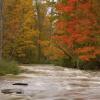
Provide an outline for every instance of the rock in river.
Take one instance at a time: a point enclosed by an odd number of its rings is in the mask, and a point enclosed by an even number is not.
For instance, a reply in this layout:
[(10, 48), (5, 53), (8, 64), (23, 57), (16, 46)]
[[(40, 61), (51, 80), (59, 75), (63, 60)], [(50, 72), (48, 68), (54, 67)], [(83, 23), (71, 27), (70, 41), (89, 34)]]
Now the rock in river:
[(23, 90), (19, 89), (5, 89), (0, 91), (2, 92), (0, 93), (9, 94), (15, 93), (18, 94), (23, 94), (25, 92)]
[(29, 84), (25, 83), (15, 83), (12, 85), (17, 85), (26, 86)]

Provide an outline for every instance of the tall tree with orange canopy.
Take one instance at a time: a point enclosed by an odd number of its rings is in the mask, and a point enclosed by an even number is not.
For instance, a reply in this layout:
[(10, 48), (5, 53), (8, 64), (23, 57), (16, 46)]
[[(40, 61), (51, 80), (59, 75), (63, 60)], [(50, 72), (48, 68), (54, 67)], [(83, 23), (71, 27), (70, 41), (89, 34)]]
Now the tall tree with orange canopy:
[(98, 22), (96, 18), (96, 16), (93, 11), (93, 5), (91, 1), (92, 0), (62, 0), (62, 2), (58, 2), (57, 7), (58, 15), (58, 19), (56, 23), (56, 32), (54, 37), (53, 38), (55, 43), (58, 48), (63, 50), (65, 54), (73, 63), (76, 67), (80, 67), (79, 66), (80, 61), (84, 61), (86, 62), (90, 61), (94, 59), (100, 54), (100, 50), (99, 46), (100, 40), (97, 38), (100, 34), (100, 28)]

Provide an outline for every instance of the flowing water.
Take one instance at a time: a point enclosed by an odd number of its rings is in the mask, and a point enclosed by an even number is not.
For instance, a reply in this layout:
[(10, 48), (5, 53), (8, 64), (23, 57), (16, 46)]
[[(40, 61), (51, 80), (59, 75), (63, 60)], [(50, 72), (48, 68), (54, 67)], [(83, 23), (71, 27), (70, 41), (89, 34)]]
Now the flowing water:
[[(0, 93), (0, 100), (100, 100), (100, 73), (99, 71), (95, 72), (87, 71), (82, 71), (74, 69), (63, 68), (58, 66), (48, 65), (35, 65), (31, 66), (20, 66), (24, 69), (26, 69), (26, 72), (16, 76), (10, 76), (1, 77), (0, 80), (0, 90), (7, 89), (21, 89), (24, 91), (23, 94), (18, 94), (14, 93), (10, 94), (6, 94)], [(17, 86), (11, 84), (16, 83), (18, 83), (16, 82), (28, 83), (28, 86)]]

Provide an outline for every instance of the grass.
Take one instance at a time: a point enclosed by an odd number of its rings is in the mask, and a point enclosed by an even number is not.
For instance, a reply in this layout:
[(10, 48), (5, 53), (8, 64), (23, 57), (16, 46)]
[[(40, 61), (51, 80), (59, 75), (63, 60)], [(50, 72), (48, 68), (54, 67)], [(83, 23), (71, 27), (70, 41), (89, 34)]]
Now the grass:
[(14, 61), (4, 60), (0, 60), (0, 75), (12, 74), (16, 74), (15, 75), (19, 73), (20, 72), (20, 68), (19, 68), (17, 63)]

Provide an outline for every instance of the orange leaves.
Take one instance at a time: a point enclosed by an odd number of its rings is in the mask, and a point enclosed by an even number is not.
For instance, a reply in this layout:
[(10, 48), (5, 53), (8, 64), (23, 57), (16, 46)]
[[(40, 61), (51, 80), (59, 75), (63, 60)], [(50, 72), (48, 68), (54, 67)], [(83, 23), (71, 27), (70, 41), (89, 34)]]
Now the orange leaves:
[(85, 47), (76, 49), (76, 53), (85, 53), (90, 52), (95, 50), (95, 47), (91, 46), (87, 46)]
[(100, 55), (100, 47), (98, 48), (96, 48), (95, 51), (95, 55)]
[(78, 57), (80, 58), (80, 59), (84, 61), (89, 61), (89, 57), (87, 55), (83, 55)]
[(61, 3), (58, 3), (56, 8), (57, 8), (58, 11), (63, 12), (69, 12), (73, 11), (73, 6), (68, 5), (70, 6), (67, 5), (67, 6)]
[(65, 35), (57, 36), (57, 35), (53, 37), (57, 42), (57, 43), (64, 44), (68, 44), (66, 45), (70, 44), (71, 40), (69, 39), (71, 38)]
[(75, 34), (77, 35), (73, 35), (73, 38), (76, 43), (80, 43), (85, 42), (88, 40), (88, 37), (80, 34)]
[(56, 6), (56, 7), (58, 11), (62, 11), (64, 6), (64, 4), (60, 3), (59, 2)]
[[(79, 56), (80, 59), (86, 61), (90, 61), (88, 60), (96, 58), (96, 48), (92, 46), (89, 46), (85, 47), (76, 49), (76, 51), (75, 51)], [(98, 51), (97, 52), (98, 54)]]
[(68, 0), (68, 5), (64, 5), (63, 3), (58, 3), (56, 8), (57, 8), (58, 11), (65, 12), (66, 13), (73, 12), (74, 8), (73, 4), (77, 2), (79, 0)]
[(89, 54), (91, 55), (87, 54), (88, 55), (83, 54), (85, 55), (80, 55), (79, 58), (84, 61), (90, 61), (92, 59), (96, 58), (96, 55)]
[[(86, 61), (90, 61), (88, 60), (93, 59), (97, 57), (95, 56), (100, 54), (100, 49), (97, 49), (95, 43), (98, 42), (98, 39), (95, 37), (98, 36), (97, 33), (100, 33), (100, 32), (97, 31), (95, 25), (97, 25), (97, 21), (95, 16), (93, 12), (91, 10), (91, 6), (92, 6), (90, 2), (86, 1), (88, 2), (81, 2), (80, 0), (67, 0), (67, 2), (65, 3), (59, 3), (58, 6), (58, 12), (60, 12), (61, 13), (60, 15), (62, 19), (59, 19), (57, 24), (58, 28), (56, 29), (61, 30), (59, 29), (63, 30), (63, 34), (61, 34), (57, 36), (57, 33), (55, 37), (56, 38), (54, 38), (56, 42), (62, 45), (66, 50), (67, 52), (68, 50), (71, 52), (68, 52), (74, 54), (74, 56), (80, 59)], [(79, 1), (79, 2), (76, 9), (75, 8), (75, 3), (78, 2)], [(66, 21), (60, 21), (64, 19)], [(63, 11), (64, 14), (62, 14)], [(67, 12), (67, 16), (66, 14)]]
[(65, 21), (61, 20), (60, 20), (56, 22), (56, 28), (60, 30), (64, 29), (64, 28), (66, 25)]
[(87, 2), (88, 3), (84, 3), (80, 4), (79, 9), (84, 10), (89, 10), (91, 8), (91, 4)]

